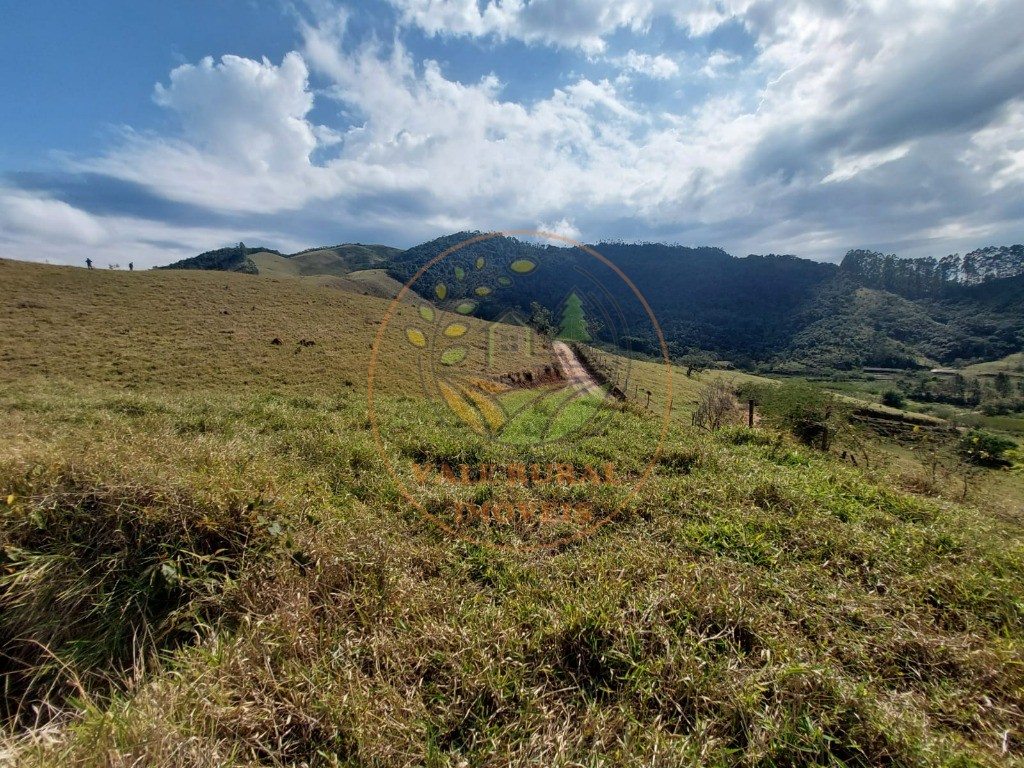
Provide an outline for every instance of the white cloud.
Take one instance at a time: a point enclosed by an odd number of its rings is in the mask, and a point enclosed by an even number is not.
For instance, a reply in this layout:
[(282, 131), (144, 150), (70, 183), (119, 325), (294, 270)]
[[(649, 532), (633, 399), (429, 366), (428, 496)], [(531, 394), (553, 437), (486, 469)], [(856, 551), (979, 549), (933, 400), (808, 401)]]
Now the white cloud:
[(713, 79), (719, 77), (723, 71), (740, 60), (739, 55), (729, 54), (722, 51), (715, 51), (709, 55), (700, 71), (705, 76)]
[(740, 15), (753, 4), (752, 0), (698, 0), (681, 4), (676, 0), (486, 0), (482, 3), (472, 0), (388, 0), (398, 10), (404, 23), (416, 26), (429, 35), (495, 36), (499, 39), (515, 38), (528, 43), (541, 43), (580, 49), (592, 54), (604, 51), (607, 45), (606, 38), (619, 30), (627, 29), (637, 33), (646, 32), (659, 18), (669, 20), (696, 36), (706, 35), (730, 19)]
[[(998, 110), (1024, 79), (1024, 54), (1005, 18), (1010, 4), (815, 2), (705, 3), (682, 10), (662, 0), (535, 0), (477, 1), (395, 0), (405, 20), (432, 34), (491, 35), (602, 50), (607, 36), (624, 27), (641, 33), (662, 16), (698, 34), (733, 18), (756, 39), (756, 57), (745, 65), (721, 50), (703, 61), (703, 86), (719, 88), (696, 100), (637, 101), (628, 86), (584, 74), (534, 100), (511, 100), (496, 74), (463, 83), (433, 60), (416, 60), (401, 42), (351, 41), (343, 12), (301, 24), (302, 47), (276, 64), (230, 56), (179, 67), (156, 93), (157, 102), (181, 117), (182, 132), (173, 138), (127, 133), (121, 147), (77, 167), (141, 184), (159, 196), (221, 212), (334, 212), (340, 228), (354, 221), (373, 223), (391, 242), (412, 243), (417, 236), (464, 228), (494, 230), (551, 222), (586, 239), (634, 233), (750, 251), (799, 252), (803, 255), (837, 258), (869, 229), (882, 241), (938, 232), (1004, 231), (984, 222), (1014, 215), (983, 195), (1013, 187), (1022, 167), (1024, 109)], [(654, 77), (677, 77), (675, 59), (632, 51), (621, 59), (622, 67)], [(310, 122), (314, 98), (343, 114), (333, 129)], [(89, 221), (61, 208), (70, 229), (85, 238), (98, 236)], [(959, 229), (943, 230), (936, 217), (960, 222)], [(309, 73), (324, 87), (314, 95)]]
[(183, 137), (176, 140), (127, 132), (123, 146), (103, 157), (78, 163), (75, 170), (104, 173), (148, 187), (171, 200), (199, 204), (218, 211), (265, 212), (298, 208), (308, 201), (335, 196), (346, 182), (342, 174), (327, 174), (310, 160), (314, 151), (337, 143), (341, 138), (331, 129), (311, 124), (305, 117), (314, 105), (305, 62), (299, 54), (292, 51), (276, 67), (265, 58), (260, 62), (236, 56), (224, 56), (218, 64), (208, 57), (195, 65), (183, 65), (172, 71), (169, 86), (156, 85), (155, 102), (178, 114), (183, 127)]
[(652, 55), (639, 53), (631, 49), (625, 56), (614, 61), (626, 71), (639, 73), (655, 79), (669, 79), (679, 74), (679, 66), (670, 58), (663, 54)]
[(989, 186), (992, 191), (998, 191), (1008, 186), (1024, 184), (1024, 98), (1010, 104), (1001, 118), (970, 136), (970, 146), (964, 152), (961, 159), (968, 164), (980, 175), (989, 179)]
[[(84, 265), (86, 258), (91, 258), (99, 268), (118, 263), (124, 269), (131, 261), (138, 270), (166, 263), (239, 241), (239, 230), (222, 227), (188, 227), (126, 216), (96, 216), (58, 200), (13, 189), (0, 188), (0, 258)], [(285, 233), (246, 229), (241, 234), (251, 242), (278, 243), (285, 248), (302, 246)]]
[(853, 178), (859, 173), (873, 169), (902, 158), (906, 156), (912, 147), (909, 143), (892, 148), (876, 152), (838, 158), (834, 163), (832, 171), (822, 179), (822, 183), (828, 183), (846, 181)]
[(94, 246), (106, 239), (106, 231), (89, 215), (64, 202), (15, 190), (8, 191), (0, 190), (0, 230), (6, 232), (4, 240), (15, 241), (23, 237), (42, 237), (59, 240), (70, 246)]
[[(569, 219), (565, 217), (551, 223), (540, 222), (536, 227), (537, 232), (553, 235), (575, 241), (580, 243), (583, 238), (583, 232)], [(569, 244), (549, 238), (540, 238), (541, 244), (569, 245)]]

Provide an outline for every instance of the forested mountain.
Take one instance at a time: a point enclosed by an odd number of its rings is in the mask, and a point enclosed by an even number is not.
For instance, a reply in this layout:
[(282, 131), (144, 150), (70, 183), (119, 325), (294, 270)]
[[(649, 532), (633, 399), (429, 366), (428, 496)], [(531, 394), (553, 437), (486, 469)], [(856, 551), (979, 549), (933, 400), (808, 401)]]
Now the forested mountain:
[[(615, 268), (628, 277), (650, 305), (674, 358), (699, 349), (744, 368), (755, 365), (848, 369), (864, 366), (905, 367), (958, 364), (1002, 357), (1024, 349), (1024, 246), (986, 247), (959, 257), (908, 259), (862, 250), (851, 250), (839, 265), (774, 254), (735, 258), (719, 248), (604, 242), (593, 246), (614, 268), (578, 249), (539, 245), (509, 237), (490, 237), (460, 249), (433, 266), (414, 286), (420, 294), (493, 320), (510, 310), (529, 322), (556, 320), (568, 295), (580, 295), (596, 341), (615, 344), (641, 354), (658, 355), (661, 346), (645, 308)], [(303, 262), (316, 258), (301, 271), (340, 274), (357, 269), (380, 268), (404, 284), (440, 254), (480, 233), (460, 232), (401, 251), (383, 246), (335, 246), (282, 257)], [(270, 249), (246, 249), (241, 244), (170, 265), (175, 268), (248, 270), (252, 253)], [(529, 274), (517, 274), (509, 264), (532, 264)]]
[(250, 274), (257, 274), (258, 270), (250, 255), (265, 252), (281, 255), (279, 251), (266, 248), (248, 248), (241, 242), (236, 246), (223, 248), (206, 252), (159, 268), (160, 269), (191, 269), (240, 272)]

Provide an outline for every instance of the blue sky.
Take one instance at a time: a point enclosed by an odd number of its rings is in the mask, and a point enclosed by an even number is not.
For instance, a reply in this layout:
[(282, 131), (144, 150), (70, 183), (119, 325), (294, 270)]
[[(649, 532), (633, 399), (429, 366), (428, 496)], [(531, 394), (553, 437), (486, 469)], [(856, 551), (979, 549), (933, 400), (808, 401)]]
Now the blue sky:
[(1012, 2), (791, 0), (378, 0), (372, 2), (197, 0), (157, 3), (5, 2), (0, 30), (0, 71), (5, 119), (0, 125), (0, 256), (65, 263), (93, 260), (150, 267), (240, 240), (288, 251), (355, 240), (405, 246), (460, 229), (542, 229), (589, 242), (612, 238), (718, 245), (737, 255), (773, 252), (836, 261), (850, 248), (867, 247), (908, 256), (935, 255), (1024, 240), (1024, 18)]

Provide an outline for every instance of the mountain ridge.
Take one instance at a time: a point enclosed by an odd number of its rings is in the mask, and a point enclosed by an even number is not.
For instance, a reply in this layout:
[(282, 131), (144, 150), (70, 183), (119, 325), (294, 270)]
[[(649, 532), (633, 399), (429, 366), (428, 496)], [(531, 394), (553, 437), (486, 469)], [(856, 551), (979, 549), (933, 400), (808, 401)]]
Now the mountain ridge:
[[(1024, 349), (1024, 246), (991, 246), (942, 258), (906, 259), (870, 251), (850, 250), (840, 264), (814, 261), (789, 254), (749, 254), (738, 258), (718, 247), (606, 241), (590, 247), (625, 271), (653, 309), (673, 358), (702, 349), (745, 369), (757, 366), (844, 370), (865, 366), (919, 367), (966, 364), (1001, 358)], [(362, 270), (376, 270), (387, 277), (377, 296), (394, 290), (394, 280), (404, 284), (439, 254), (483, 233), (460, 231), (406, 249), (350, 243), (285, 254), (270, 248), (247, 248), (242, 243), (168, 265), (165, 269), (214, 269), (267, 274), (257, 262), (283, 266), (289, 275), (345, 277)], [(623, 305), (631, 297), (619, 278), (578, 249), (535, 244), (512, 237), (493, 236), (459, 249), (433, 270), (452, 278), (454, 268), (471, 269), (474, 259), (531, 259), (540, 264), (537, 281), (509, 289), (501, 304), (486, 298), (478, 302), (479, 316), (494, 320), (509, 304), (528, 317), (535, 301), (552, 311), (571, 290), (581, 271), (591, 270)], [(662, 351), (655, 333), (629, 337), (631, 351), (654, 356)], [(626, 318), (642, 325), (645, 317)]]

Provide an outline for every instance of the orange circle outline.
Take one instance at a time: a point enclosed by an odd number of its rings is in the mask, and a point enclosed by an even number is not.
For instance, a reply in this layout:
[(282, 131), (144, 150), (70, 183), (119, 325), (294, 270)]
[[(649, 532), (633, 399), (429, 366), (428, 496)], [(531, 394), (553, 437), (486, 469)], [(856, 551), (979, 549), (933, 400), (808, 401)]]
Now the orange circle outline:
[[(649, 478), (661, 453), (671, 418), (672, 395), (671, 364), (663, 334), (651, 307), (632, 281), (612, 262), (592, 248), (560, 235), (530, 230), (506, 230), (478, 235), (449, 248), (423, 265), (401, 289), (386, 312), (373, 345), (368, 375), (368, 411), (373, 435), (379, 453), (402, 495), (424, 515), (436, 525), (456, 537), (480, 546), (511, 551), (533, 551), (553, 548), (575, 541), (594, 532), (618, 515), (629, 501), (633, 499)], [(410, 286), (422, 277), (428, 269), (454, 252), (474, 243), (497, 237), (512, 235), (530, 235), (560, 240), (593, 256), (612, 270), (628, 285), (644, 307), (653, 324), (659, 340), (666, 369), (667, 403), (660, 439), (646, 470), (623, 501), (611, 512), (593, 525), (570, 536), (543, 544), (527, 545), (510, 545), (484, 541), (462, 533), (438, 519), (416, 500), (399, 477), (386, 453), (378, 428), (373, 402), (375, 371), (380, 346), (393, 314), (406, 294), (411, 292)]]

